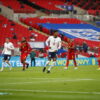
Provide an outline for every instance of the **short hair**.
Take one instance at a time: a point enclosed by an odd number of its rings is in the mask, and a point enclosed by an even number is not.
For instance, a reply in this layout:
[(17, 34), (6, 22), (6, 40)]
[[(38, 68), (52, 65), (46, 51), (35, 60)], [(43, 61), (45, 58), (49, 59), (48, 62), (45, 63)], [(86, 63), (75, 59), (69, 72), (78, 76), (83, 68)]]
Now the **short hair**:
[(10, 38), (8, 37), (5, 38), (10, 40)]
[(21, 37), (25, 39), (27, 38), (25, 37)]
[(58, 32), (58, 30), (54, 30), (54, 33)]

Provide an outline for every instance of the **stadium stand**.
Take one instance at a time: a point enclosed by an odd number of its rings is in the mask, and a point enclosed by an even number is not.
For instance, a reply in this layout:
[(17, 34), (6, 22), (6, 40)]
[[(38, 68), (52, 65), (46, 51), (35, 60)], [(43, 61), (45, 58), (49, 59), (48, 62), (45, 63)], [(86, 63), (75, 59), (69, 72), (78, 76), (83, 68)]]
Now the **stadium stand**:
[(69, 0), (68, 3), (72, 5), (72, 4), (85, 10), (87, 10), (88, 13), (94, 15), (98, 15), (96, 16), (100, 15), (100, 1), (98, 0), (92, 0), (92, 3), (91, 0)]
[[(70, 24), (75, 24), (86, 23), (86, 22), (73, 18), (21, 18), (20, 21), (27, 25), (31, 26), (38, 30), (43, 31), (45, 33), (50, 35), (51, 33), (52, 35), (52, 28), (48, 29), (47, 27), (42, 27), (42, 25), (41, 24), (46, 23), (57, 24), (67, 24), (65, 23)], [(64, 37), (64, 40), (66, 40), (66, 37)], [(40, 24), (38, 23), (42, 23)], [(41, 28), (43, 29), (40, 29)]]
[[(35, 28), (36, 28), (36, 29), (41, 31), (40, 28), (40, 26), (42, 26), (42, 30), (43, 32), (48, 34), (49, 36), (51, 32), (51, 28), (52, 30), (67, 29), (85, 29), (83, 30), (88, 29), (90, 29), (95, 30), (99, 32), (100, 32), (100, 29), (95, 27), (92, 25), (86, 23), (86, 22), (73, 18), (24, 18), (26, 19), (21, 18), (20, 21), (26, 24)], [(96, 47), (98, 47), (99, 42), (98, 41), (90, 40), (79, 38), (74, 37), (61, 31), (59, 31), (60, 34), (59, 35), (62, 39), (62, 35), (63, 33), (63, 37), (62, 41), (63, 39), (66, 43), (68, 40), (68, 38), (75, 38), (76, 45), (77, 44), (81, 46), (84, 41), (87, 43), (90, 49)], [(93, 56), (92, 53), (78, 52), (79, 55), (82, 55), (87, 57), (91, 57)], [(67, 54), (65, 53), (61, 55), (63, 57)], [(97, 56), (96, 54), (93, 55)]]
[(21, 20), (21, 21), (27, 24), (31, 24), (31, 25), (35, 23), (54, 23), (58, 24), (62, 23), (65, 24), (66, 23), (70, 24), (74, 24), (87, 23), (85, 22), (75, 18), (23, 18), (19, 20)]
[(64, 4), (64, 3), (58, 0), (37, 0), (39, 1), (35, 0), (29, 0), (33, 3), (35, 3), (35, 4), (40, 6), (46, 9), (51, 10), (63, 10), (59, 8), (58, 9), (57, 5), (61, 5)]
[(22, 3), (24, 2), (20, 2), (17, 0), (10, 0), (10, 3), (9, 0), (0, 0), (1, 4), (11, 9), (14, 9), (12, 10), (16, 13), (34, 13), (35, 11), (35, 9), (25, 4)]
[[(89, 29), (92, 32), (90, 33), (100, 32), (100, 29), (92, 25), (88, 24), (86, 24), (88, 23), (81, 20), (75, 18), (77, 17), (73, 17), (73, 15), (70, 15), (69, 18), (60, 18), (54, 17), (56, 18), (51, 18), (50, 16), (46, 18), (43, 16), (44, 17), (26, 18), (22, 18), (20, 19), (21, 23), (19, 24), (18, 23), (13, 21), (6, 18), (1, 15), (0, 16), (0, 32), (2, 37), (1, 40), (0, 45), (3, 46), (5, 36), (6, 37), (11, 37), (11, 39), (14, 43), (16, 47), (17, 46), (17, 42), (20, 41), (23, 36), (26, 36), (29, 41), (45, 41), (45, 40), (47, 37), (47, 35), (51, 35), (53, 32), (53, 30), (57, 30), (59, 31), (59, 35), (66, 43), (68, 40), (68, 38), (74, 38), (76, 43), (79, 45), (82, 45), (83, 42), (86, 41), (89, 47), (94, 48), (94, 47), (98, 47), (98, 40), (87, 39), (76, 37), (75, 37), (74, 33), (73, 35), (69, 35), (68, 33), (63, 30), (68, 29), (69, 29), (72, 31), (74, 30), (72, 29), (81, 30), (82, 30), (83, 34), (84, 32), (85, 31)], [(60, 9), (62, 8), (60, 7), (64, 8), (64, 5), (67, 5), (79, 7), (85, 10), (90, 14), (97, 15), (99, 15), (100, 7), (99, 8), (100, 1), (96, 0), (93, 0), (92, 4), (90, 0), (83, 0), (85, 1), (78, 0), (80, 1), (74, 0), (25, 0), (27, 1), (21, 0), (10, 0), (10, 3), (9, 0), (0, 0), (0, 3), (5, 6), (11, 9), (16, 13), (34, 13), (37, 6), (41, 8), (37, 9), (41, 11), (44, 9), (46, 9), (47, 13), (49, 10), (52, 14), (54, 12), (52, 11), (57, 11), (61, 12), (62, 11), (66, 11), (66, 9)], [(34, 34), (38, 37), (29, 38), (33, 35), (31, 34)], [(99, 27), (100, 23), (99, 21), (98, 21), (95, 22)], [(82, 55), (90, 56), (91, 55), (85, 54), (83, 53)], [(23, 24), (27, 26), (27, 28), (23, 26)], [(99, 37), (99, 35), (97, 35), (93, 37)], [(30, 5), (33, 4), (32, 6)], [(89, 6), (92, 5), (91, 7)], [(75, 13), (70, 13), (73, 14)], [(37, 30), (32, 30), (35, 29)], [(63, 45), (65, 45), (64, 43)], [(43, 35), (44, 34), (46, 35)]]
[[(2, 38), (0, 38), (1, 39), (0, 46), (3, 46), (3, 44), (5, 40), (6, 37), (10, 37), (11, 39), (11, 41), (13, 41), (15, 45), (16, 46), (17, 46), (17, 42), (21, 40), (21, 38), (25, 36), (25, 38), (26, 36), (29, 41), (30, 39), (30, 38), (34, 33), (36, 37), (35, 40), (36, 41), (45, 41), (46, 38), (48, 38), (44, 35), (40, 34), (40, 33), (33, 30), (29, 30), (29, 29), (21, 25), (10, 20), (9, 20), (1, 15), (0, 16), (0, 25), (1, 29), (0, 27), (0, 33)], [(15, 35), (16, 35), (16, 38), (12, 37)]]

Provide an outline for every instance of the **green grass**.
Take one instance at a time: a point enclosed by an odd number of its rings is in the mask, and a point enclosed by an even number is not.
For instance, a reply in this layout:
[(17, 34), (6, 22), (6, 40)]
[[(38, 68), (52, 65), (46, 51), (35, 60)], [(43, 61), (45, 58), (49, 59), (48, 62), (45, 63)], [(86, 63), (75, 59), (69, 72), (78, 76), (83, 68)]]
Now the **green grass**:
[(22, 68), (13, 68), (13, 70), (11, 71), (7, 68), (2, 72), (0, 72), (0, 93), (10, 93), (7, 95), (0, 95), (0, 100), (100, 100), (100, 71), (97, 70), (97, 66), (79, 66), (79, 67), (76, 71), (71, 65), (68, 70), (64, 70), (64, 68), (62, 67), (57, 67), (53, 68), (50, 74), (44, 73), (42, 71), (42, 67), (31, 67), (25, 71), (22, 71)]

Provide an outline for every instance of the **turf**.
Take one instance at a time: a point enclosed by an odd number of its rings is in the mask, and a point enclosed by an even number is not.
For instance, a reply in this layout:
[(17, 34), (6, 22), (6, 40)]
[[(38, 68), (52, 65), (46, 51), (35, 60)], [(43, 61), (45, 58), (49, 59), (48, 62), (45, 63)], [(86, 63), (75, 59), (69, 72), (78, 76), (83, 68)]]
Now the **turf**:
[[(7, 68), (2, 72), (0, 72), (0, 96), (0, 100), (100, 100), (100, 72), (98, 69), (97, 71), (97, 66), (79, 66), (79, 67), (76, 71), (71, 65), (68, 70), (64, 70), (64, 68), (62, 67), (57, 67), (53, 68), (50, 74), (44, 73), (42, 71), (42, 67), (31, 67), (25, 71), (21, 71), (23, 70), (19, 67), (20, 68), (13, 68), (13, 70), (11, 71)], [(7, 93), (9, 94), (4, 94), (2, 95), (1, 93)]]

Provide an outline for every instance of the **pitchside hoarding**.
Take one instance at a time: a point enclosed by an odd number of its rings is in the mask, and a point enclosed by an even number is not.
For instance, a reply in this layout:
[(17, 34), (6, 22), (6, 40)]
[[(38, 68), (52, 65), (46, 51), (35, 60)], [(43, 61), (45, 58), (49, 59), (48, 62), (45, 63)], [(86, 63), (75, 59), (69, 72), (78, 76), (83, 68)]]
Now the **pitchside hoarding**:
[[(95, 58), (78, 58), (76, 59), (78, 66), (83, 65), (97, 65), (97, 59)], [(11, 63), (13, 67), (21, 67), (22, 65), (20, 61), (20, 57), (19, 56), (15, 56), (11, 58), (10, 63)], [(47, 60), (47, 58), (36, 58), (36, 66), (40, 66), (41, 67), (42, 65), (42, 68), (45, 64)], [(65, 66), (66, 64), (66, 58), (58, 58), (57, 61), (56, 66)], [(2, 65), (2, 57), (0, 57), (0, 68)], [(69, 66), (73, 66), (73, 62), (71, 59)], [(28, 57), (27, 59), (27, 63), (28, 61), (31, 66), (30, 61), (30, 57)], [(9, 65), (5, 64), (5, 68), (6, 67)]]

